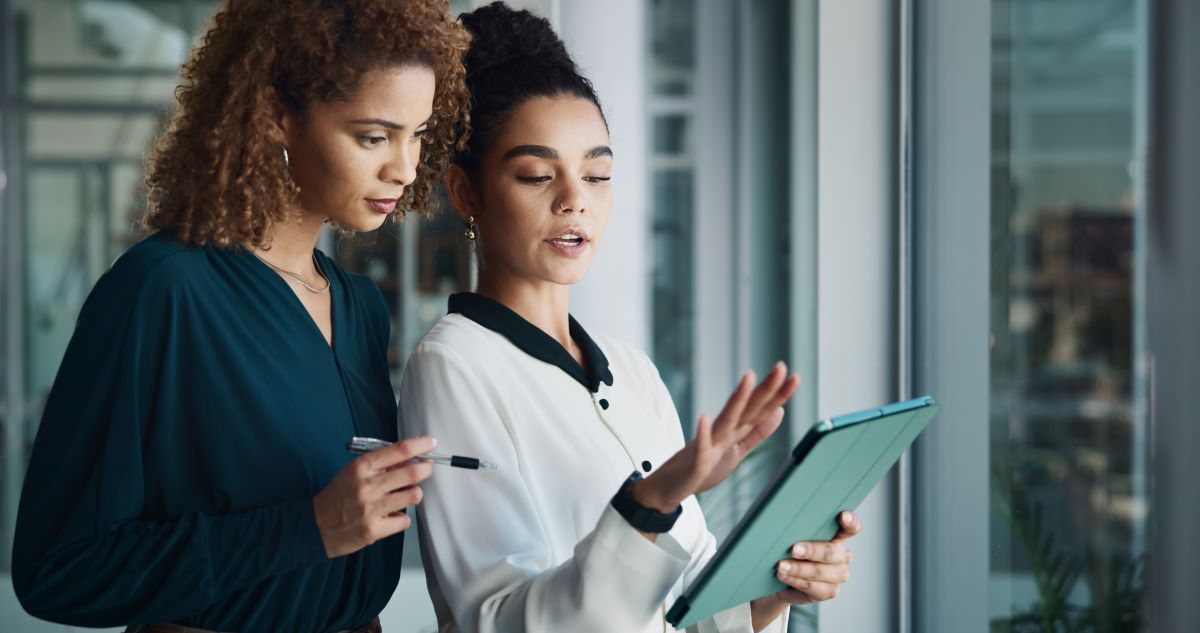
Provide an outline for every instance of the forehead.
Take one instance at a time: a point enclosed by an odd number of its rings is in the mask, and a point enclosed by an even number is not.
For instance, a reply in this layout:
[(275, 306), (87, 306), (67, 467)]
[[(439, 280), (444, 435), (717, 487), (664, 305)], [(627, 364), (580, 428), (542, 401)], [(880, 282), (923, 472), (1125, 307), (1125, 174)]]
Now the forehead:
[(373, 117), (384, 118), (404, 122), (412, 119), (423, 120), (429, 117), (432, 110), (436, 87), (436, 77), (433, 71), (423, 66), (415, 65), (371, 71), (365, 74), (354, 92), (348, 100), (320, 104), (333, 113), (368, 113)]
[(511, 148), (520, 145), (543, 145), (557, 150), (565, 156), (572, 157), (596, 147), (609, 145), (609, 134), (599, 110), (590, 100), (576, 97), (539, 97), (522, 103), (513, 112), (495, 144), (501, 154)]

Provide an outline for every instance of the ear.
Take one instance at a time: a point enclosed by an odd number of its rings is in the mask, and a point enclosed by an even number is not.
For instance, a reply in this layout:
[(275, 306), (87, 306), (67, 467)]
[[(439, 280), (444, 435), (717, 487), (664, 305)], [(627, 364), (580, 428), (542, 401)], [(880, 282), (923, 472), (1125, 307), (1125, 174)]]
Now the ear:
[(467, 173), (460, 165), (452, 165), (449, 169), (445, 178), (446, 190), (452, 206), (459, 217), (465, 222), (472, 216), (478, 219), (481, 215), (481, 206), (477, 188)]
[(298, 123), (296, 114), (276, 95), (271, 102), (271, 119), (274, 124), (269, 131), (270, 140), (277, 144), (286, 146), (291, 134)]

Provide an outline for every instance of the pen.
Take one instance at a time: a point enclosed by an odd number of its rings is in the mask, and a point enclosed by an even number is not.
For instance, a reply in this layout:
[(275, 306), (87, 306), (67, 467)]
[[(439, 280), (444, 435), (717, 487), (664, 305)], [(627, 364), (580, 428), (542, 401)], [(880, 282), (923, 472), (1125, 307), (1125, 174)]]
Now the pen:
[[(432, 453), (420, 454), (414, 458), (432, 463), (449, 465), (453, 467), (478, 470), (497, 470), (497, 465), (476, 458), (453, 455), (445, 455)], [(346, 445), (347, 450), (353, 453), (361, 455), (388, 446), (392, 442), (366, 437), (353, 437)]]

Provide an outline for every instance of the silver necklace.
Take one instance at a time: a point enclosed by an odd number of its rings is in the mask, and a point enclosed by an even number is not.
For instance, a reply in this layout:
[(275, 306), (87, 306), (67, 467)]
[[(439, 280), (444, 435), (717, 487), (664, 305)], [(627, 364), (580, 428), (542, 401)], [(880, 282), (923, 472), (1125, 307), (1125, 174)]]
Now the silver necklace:
[(327, 280), (324, 288), (316, 288), (306, 282), (297, 275), (288, 271), (281, 269), (252, 251), (253, 255), (276, 272), (289, 278), (295, 281), (311, 292), (320, 293), (328, 291), (331, 285), (331, 283), (321, 270), (320, 265), (314, 252), (313, 256), (313, 261), (314, 267), (318, 274)]

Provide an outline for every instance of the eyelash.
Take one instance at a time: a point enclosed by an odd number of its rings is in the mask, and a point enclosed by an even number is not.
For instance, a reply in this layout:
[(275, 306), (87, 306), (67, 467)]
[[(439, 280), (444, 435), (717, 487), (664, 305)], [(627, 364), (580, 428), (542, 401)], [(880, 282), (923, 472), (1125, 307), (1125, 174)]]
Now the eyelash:
[[(359, 141), (364, 147), (371, 148), (377, 147), (387, 141), (387, 137), (381, 136), (364, 135), (357, 137)], [(417, 141), (424, 141), (427, 133), (429, 129), (422, 129), (412, 133), (412, 140)]]
[[(545, 183), (552, 179), (550, 176), (531, 177), (523, 176), (517, 176), (517, 180), (518, 180), (524, 183), (533, 185)], [(607, 182), (611, 180), (611, 176), (593, 176), (589, 177), (584, 177), (583, 180), (595, 184), (602, 182)]]

